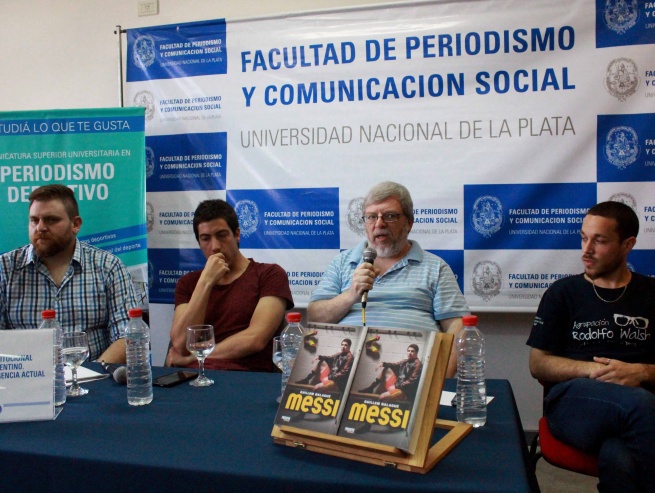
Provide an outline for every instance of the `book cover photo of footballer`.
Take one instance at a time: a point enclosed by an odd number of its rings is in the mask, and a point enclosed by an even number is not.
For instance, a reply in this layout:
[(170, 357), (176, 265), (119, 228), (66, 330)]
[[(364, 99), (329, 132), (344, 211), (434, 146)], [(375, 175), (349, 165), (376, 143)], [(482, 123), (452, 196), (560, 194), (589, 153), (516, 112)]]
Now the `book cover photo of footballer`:
[(275, 421), (278, 426), (285, 425), (336, 435), (344, 400), (352, 380), (352, 370), (356, 366), (361, 344), (363, 331), (362, 327), (328, 324), (309, 323), (307, 327), (278, 410)]
[(337, 435), (392, 446), (413, 453), (412, 431), (416, 420), (415, 412), (421, 391), (434, 339), (434, 332), (421, 332), (369, 327), (340, 424)]

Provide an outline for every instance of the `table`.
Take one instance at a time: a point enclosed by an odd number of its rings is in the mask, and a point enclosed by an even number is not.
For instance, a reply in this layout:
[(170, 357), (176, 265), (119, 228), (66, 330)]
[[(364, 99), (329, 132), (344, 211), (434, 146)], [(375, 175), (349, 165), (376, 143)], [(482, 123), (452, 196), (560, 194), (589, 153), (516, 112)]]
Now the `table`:
[[(221, 493), (242, 491), (261, 492), (282, 492), (289, 491), (343, 493), (356, 490), (395, 493), (402, 492), (529, 492), (534, 484), (528, 463), (526, 444), (510, 384), (505, 380), (487, 380), (488, 393), (496, 397), (488, 409), (488, 421), (485, 427), (473, 430), (449, 455), (425, 475), (399, 471), (274, 444), (270, 435), (277, 407), (275, 398), (279, 392), (280, 374), (207, 371), (216, 383), (213, 387), (196, 389), (185, 383), (172, 388), (154, 388), (154, 401), (148, 406), (137, 407), (127, 406), (126, 387), (109, 379), (84, 383), (90, 392), (85, 396), (68, 400), (58, 418), (53, 421), (0, 424), (0, 491), (167, 492), (216, 490)], [(439, 418), (455, 420), (454, 408), (439, 406)], [(169, 368), (152, 368), (155, 376), (170, 372)], [(446, 390), (454, 390), (454, 380), (446, 380)], [(90, 368), (101, 372), (99, 365), (89, 364)]]

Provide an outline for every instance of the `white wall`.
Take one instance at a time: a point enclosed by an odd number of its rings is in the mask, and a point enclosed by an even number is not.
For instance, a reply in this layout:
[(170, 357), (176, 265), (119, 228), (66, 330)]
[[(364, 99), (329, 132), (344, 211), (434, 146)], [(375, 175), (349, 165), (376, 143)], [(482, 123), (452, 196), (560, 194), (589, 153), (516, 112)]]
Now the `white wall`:
[[(144, 17), (137, 16), (138, 0), (0, 0), (0, 17), (2, 24), (0, 35), (0, 111), (73, 108), (108, 107), (119, 106), (118, 38), (114, 32), (118, 24), (124, 29), (216, 18), (239, 19), (302, 11), (361, 5), (392, 3), (388, 0), (203, 0), (159, 0), (160, 15)], [(530, 376), (527, 368), (528, 348), (525, 344), (532, 322), (532, 314), (480, 314), (480, 326), (486, 335), (488, 343), (488, 377), (510, 379), (525, 430), (535, 430), (541, 411), (541, 388)], [(153, 334), (153, 356), (155, 364), (162, 364), (172, 317), (172, 305), (153, 305), (151, 309), (151, 323)]]

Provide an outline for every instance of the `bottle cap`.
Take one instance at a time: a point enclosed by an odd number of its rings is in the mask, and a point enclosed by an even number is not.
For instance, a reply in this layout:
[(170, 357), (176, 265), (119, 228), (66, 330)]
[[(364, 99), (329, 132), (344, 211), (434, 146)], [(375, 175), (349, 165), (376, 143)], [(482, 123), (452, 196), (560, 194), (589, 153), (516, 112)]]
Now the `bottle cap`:
[(463, 325), (466, 326), (477, 326), (478, 324), (478, 317), (475, 315), (466, 315), (462, 317)]
[(43, 310), (42, 313), (42, 319), (49, 319), (56, 318), (56, 311), (54, 310), (48, 309), (50, 310)]
[(302, 317), (301, 313), (297, 312), (290, 312), (286, 314), (286, 319), (288, 323), (298, 323), (301, 321)]
[(136, 308), (134, 309), (130, 309), (128, 313), (129, 317), (131, 318), (142, 317), (142, 309), (140, 308)]

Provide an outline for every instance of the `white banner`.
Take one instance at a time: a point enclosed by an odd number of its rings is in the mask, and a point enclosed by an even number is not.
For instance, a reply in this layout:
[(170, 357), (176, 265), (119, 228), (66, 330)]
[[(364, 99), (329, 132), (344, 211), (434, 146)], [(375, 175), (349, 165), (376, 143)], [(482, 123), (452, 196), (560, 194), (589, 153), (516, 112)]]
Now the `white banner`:
[(323, 12), (232, 22), (222, 20), (128, 30), (127, 103), (146, 107), (146, 130), (151, 300), (170, 304), (178, 276), (205, 265), (192, 233), (192, 214), (198, 202), (206, 197), (225, 197), (239, 212), (243, 251), (260, 262), (275, 262), (287, 269), (296, 305), (305, 305), (331, 257), (363, 240), (360, 204), (371, 185), (387, 179), (405, 184), (414, 198), (415, 224), (409, 237), (449, 262), (473, 311), (534, 311), (544, 290), (557, 278), (581, 271), (579, 228), (587, 208), (606, 199), (628, 202), (640, 216), (642, 229), (629, 262), (634, 269), (655, 276), (655, 196), (648, 191), (655, 177), (655, 9), (649, 2), (476, 0), (429, 2)]

